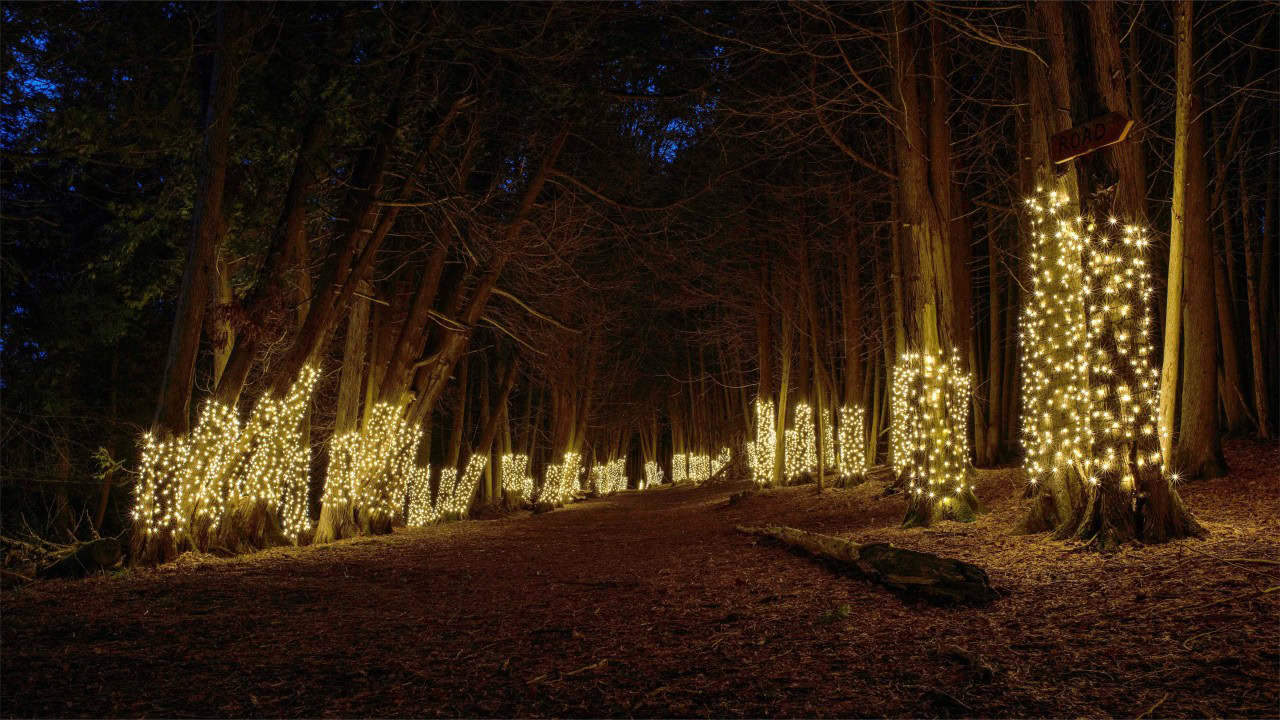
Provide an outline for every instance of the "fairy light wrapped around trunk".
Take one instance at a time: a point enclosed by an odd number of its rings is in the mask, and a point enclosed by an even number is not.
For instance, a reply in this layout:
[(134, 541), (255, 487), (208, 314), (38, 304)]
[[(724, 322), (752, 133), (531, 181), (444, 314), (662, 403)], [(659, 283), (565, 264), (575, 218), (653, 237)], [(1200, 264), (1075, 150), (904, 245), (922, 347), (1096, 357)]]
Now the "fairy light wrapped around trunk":
[[(1153, 290), (1144, 252), (1151, 242), (1143, 229), (1130, 225), (1122, 226), (1112, 217), (1103, 228), (1088, 223), (1090, 285), (1097, 290), (1088, 294), (1089, 323), (1087, 353), (1090, 359), (1090, 429), (1086, 436), (1093, 439), (1093, 454), (1084, 461), (1091, 471), (1105, 473), (1120, 472), (1123, 485), (1130, 489), (1135, 485), (1131, 472), (1166, 472), (1159, 450), (1158, 414), (1159, 372), (1151, 361), (1153, 320), (1150, 310)], [(1122, 468), (1120, 457), (1131, 457), (1133, 468)]]
[(838, 473), (845, 478), (859, 477), (866, 472), (866, 459), (864, 445), (864, 410), (857, 406), (844, 406), (838, 411), (839, 425), (837, 439)]
[(577, 486), (580, 469), (580, 457), (578, 453), (570, 451), (565, 453), (561, 463), (548, 465), (546, 471), (542, 489), (538, 497), (539, 502), (547, 502), (557, 506), (568, 502)]
[(1022, 375), (1024, 409), (1022, 431), (1025, 453), (1024, 466), (1031, 484), (1039, 484), (1084, 462), (1088, 453), (1089, 357), (1090, 336), (1087, 332), (1086, 297), (1089, 289), (1084, 277), (1082, 219), (1067, 213), (1069, 197), (1053, 190), (1040, 197), (1025, 200), (1030, 223), (1031, 246), (1028, 261), (1032, 286), (1028, 301), (1023, 304), (1021, 321)]
[[(1056, 528), (1060, 537), (1093, 539), (1106, 544), (1135, 535), (1133, 499), (1142, 497), (1142, 488), (1169, 489), (1173, 480), (1161, 458), (1158, 419), (1159, 373), (1153, 362), (1152, 276), (1145, 255), (1151, 243), (1145, 229), (1109, 217), (1105, 222), (1073, 213), (1066, 193), (1041, 190), (1024, 205), (1032, 244), (1032, 292), (1022, 311), (1022, 335), (1025, 468), (1038, 493), (1024, 527), (1031, 531)], [(1163, 508), (1193, 533), (1199, 529), (1171, 489), (1160, 494)]]
[(663, 471), (657, 462), (653, 461), (649, 461), (645, 463), (644, 469), (645, 475), (643, 488), (641, 489), (659, 486), (663, 483), (664, 479)]
[(671, 478), (673, 484), (683, 484), (689, 480), (688, 456), (684, 453), (677, 453), (672, 455), (672, 469)]
[(747, 443), (748, 447), (747, 457), (754, 482), (757, 486), (767, 486), (772, 481), (776, 448), (776, 422), (773, 402), (757, 398), (755, 405), (755, 439)]
[(711, 460), (710, 456), (703, 454), (687, 454), (689, 471), (689, 478), (695, 483), (699, 484), (707, 481), (711, 475)]
[(591, 473), (591, 483), (597, 493), (601, 495), (607, 495), (625, 490), (627, 486), (627, 480), (625, 472), (625, 459), (620, 458), (593, 467)]
[(533, 494), (533, 479), (529, 471), (529, 459), (527, 455), (507, 453), (501, 457), (502, 469), (503, 493), (509, 499), (518, 498), (522, 500), (531, 499)]
[(721, 470), (731, 462), (732, 456), (732, 450), (727, 447), (723, 447), (715, 457), (711, 459), (711, 463), (710, 476), (713, 477), (718, 474)]
[(784, 430), (784, 445), (785, 455), (784, 470), (788, 480), (815, 469), (817, 464), (816, 435), (814, 430), (812, 409), (806, 403), (799, 403), (795, 406), (794, 427)]
[(891, 459), (895, 470), (905, 480), (909, 506), (904, 526), (925, 525), (940, 517), (964, 520), (971, 519), (978, 509), (972, 486), (968, 423), (971, 392), (969, 375), (961, 369), (958, 355), (953, 352), (949, 360), (931, 353), (906, 353), (900, 358), (893, 371), (892, 399)]
[(260, 546), (270, 541), (269, 536), (279, 530), (287, 539), (295, 541), (311, 527), (307, 504), (309, 481), (309, 438), (303, 438), (302, 424), (319, 372), (314, 366), (305, 366), (284, 398), (274, 398), (269, 395), (259, 398), (242, 435), (247, 441), (247, 461), (240, 464), (232, 479), (227, 513), (234, 516), (236, 527), (228, 528), (224, 519), (223, 534), (237, 535), (236, 539)]
[(164, 561), (184, 549), (206, 550), (214, 541), (215, 532), (223, 536), (215, 542), (231, 549), (249, 549), (277, 543), (295, 542), (310, 529), (307, 501), (310, 454), (308, 438), (303, 437), (301, 422), (319, 374), (317, 368), (305, 366), (283, 399), (267, 395), (258, 400), (247, 423), (242, 424), (234, 407), (210, 401), (202, 407), (196, 426), (189, 434), (164, 440), (144, 435), (134, 512), (134, 556), (143, 562)]
[(229, 475), (239, 460), (241, 425), (234, 408), (210, 400), (202, 407), (196, 426), (190, 434), (161, 442), (149, 433), (143, 436), (139, 480), (133, 517), (142, 536), (169, 535), (177, 546), (206, 550), (208, 532), (216, 529), (226, 509)]
[[(789, 474), (793, 477), (802, 473), (815, 470), (817, 465), (816, 434), (814, 427), (813, 409), (806, 403), (798, 403), (795, 408), (795, 445), (796, 449), (794, 466), (797, 470)], [(787, 453), (788, 464), (792, 461), (792, 448), (788, 446)]]
[(414, 466), (409, 476), (407, 487), (408, 496), (407, 517), (407, 525), (414, 527), (421, 527), (434, 523), (440, 519), (440, 513), (432, 499), (430, 483), (430, 466)]
[(403, 516), (410, 478), (417, 471), (416, 460), (422, 431), (406, 422), (401, 407), (390, 403), (379, 403), (372, 408), (363, 427), (336, 437), (330, 442), (330, 462), (322, 503), (326, 512), (357, 513), (366, 530), (387, 530)]
[(461, 477), (441, 508), (441, 514), (444, 519), (463, 519), (467, 517), (475, 492), (488, 460), (487, 455), (472, 453)]

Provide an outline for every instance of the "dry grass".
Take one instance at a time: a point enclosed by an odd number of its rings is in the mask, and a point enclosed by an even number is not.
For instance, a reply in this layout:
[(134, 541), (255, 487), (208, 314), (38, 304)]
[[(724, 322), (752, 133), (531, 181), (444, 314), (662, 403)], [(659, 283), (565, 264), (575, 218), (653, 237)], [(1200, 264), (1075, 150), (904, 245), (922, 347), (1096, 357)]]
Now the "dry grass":
[[(1212, 534), (1206, 539), (1097, 555), (1046, 538), (1008, 535), (1023, 505), (1014, 471), (983, 472), (978, 494), (991, 508), (977, 523), (900, 531), (901, 498), (881, 498), (871, 484), (817, 495), (811, 486), (781, 489), (726, 508), (725, 498), (743, 485), (630, 493), (534, 517), (523, 513), (317, 547), (280, 549), (236, 560), (186, 556), (171, 565), (75, 582), (46, 582), (3, 594), (0, 712), (7, 716), (708, 716), (970, 716), (1275, 717), (1280, 703), (1278, 612), (1280, 567), (1250, 560), (1280, 560), (1280, 454), (1275, 446), (1235, 445), (1231, 449), (1232, 478), (1184, 486), (1184, 497)], [(980, 564), (1009, 595), (986, 609), (909, 606), (885, 591), (733, 532), (733, 525), (773, 522), (942, 553)]]

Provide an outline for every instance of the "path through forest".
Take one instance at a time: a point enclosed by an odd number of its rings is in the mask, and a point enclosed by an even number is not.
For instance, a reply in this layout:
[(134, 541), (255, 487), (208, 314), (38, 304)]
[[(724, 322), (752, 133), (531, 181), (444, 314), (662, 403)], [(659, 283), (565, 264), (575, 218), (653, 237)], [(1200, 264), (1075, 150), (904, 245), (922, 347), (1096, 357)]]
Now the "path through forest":
[[(1270, 567), (1223, 559), (1277, 556), (1275, 450), (1251, 448), (1237, 477), (1186, 488), (1189, 501), (1215, 533), (1207, 540), (1098, 556), (1043, 539), (1008, 536), (1008, 523), (1018, 512), (1018, 485), (1009, 472), (983, 473), (982, 493), (993, 509), (977, 523), (900, 532), (901, 502), (868, 485), (815, 496), (812, 487), (787, 488), (726, 508), (726, 497), (744, 485), (663, 489), (583, 502), (551, 513), (456, 523), (319, 547), (280, 549), (241, 559), (185, 558), (172, 565), (76, 582), (46, 582), (3, 594), (3, 714), (7, 716), (503, 716), (1118, 715), (1199, 716), (1268, 715), (1276, 709), (1276, 595), (1257, 592), (1277, 584)], [(733, 532), (735, 523), (777, 521), (948, 554), (988, 566), (994, 583), (1013, 593), (987, 609), (908, 606), (886, 592)]]

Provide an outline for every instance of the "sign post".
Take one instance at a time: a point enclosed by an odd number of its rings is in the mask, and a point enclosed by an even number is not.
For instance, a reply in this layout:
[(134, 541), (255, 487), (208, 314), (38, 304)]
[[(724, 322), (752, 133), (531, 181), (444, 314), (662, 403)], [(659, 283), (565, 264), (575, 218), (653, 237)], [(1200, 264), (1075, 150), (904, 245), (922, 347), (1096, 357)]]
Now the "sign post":
[(1119, 112), (1112, 112), (1073, 128), (1053, 135), (1050, 139), (1050, 152), (1052, 163), (1062, 164), (1107, 146), (1118, 143), (1125, 139), (1134, 122)]

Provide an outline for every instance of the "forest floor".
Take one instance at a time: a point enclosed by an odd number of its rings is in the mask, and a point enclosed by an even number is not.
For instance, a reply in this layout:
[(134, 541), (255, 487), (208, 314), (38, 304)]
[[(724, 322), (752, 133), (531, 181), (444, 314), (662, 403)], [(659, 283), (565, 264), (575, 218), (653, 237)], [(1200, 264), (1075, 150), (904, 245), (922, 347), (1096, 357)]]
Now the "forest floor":
[[(185, 556), (171, 565), (75, 581), (49, 581), (3, 592), (0, 714), (7, 716), (970, 716), (1275, 717), (1280, 710), (1280, 591), (1280, 498), (1280, 452), (1275, 445), (1230, 444), (1231, 478), (1183, 485), (1183, 497), (1211, 533), (1203, 540), (1129, 547), (1105, 556), (1042, 537), (1008, 533), (1024, 507), (1015, 471), (982, 471), (977, 492), (991, 511), (974, 523), (901, 531), (902, 498), (881, 498), (874, 484), (816, 494), (813, 485), (779, 489), (726, 506), (743, 483), (660, 489), (582, 502), (552, 513), (469, 521), (310, 548), (286, 548), (235, 559)], [(888, 592), (734, 531), (734, 525), (776, 523), (940, 553), (982, 565), (1007, 595), (985, 608), (945, 608), (906, 603)]]

